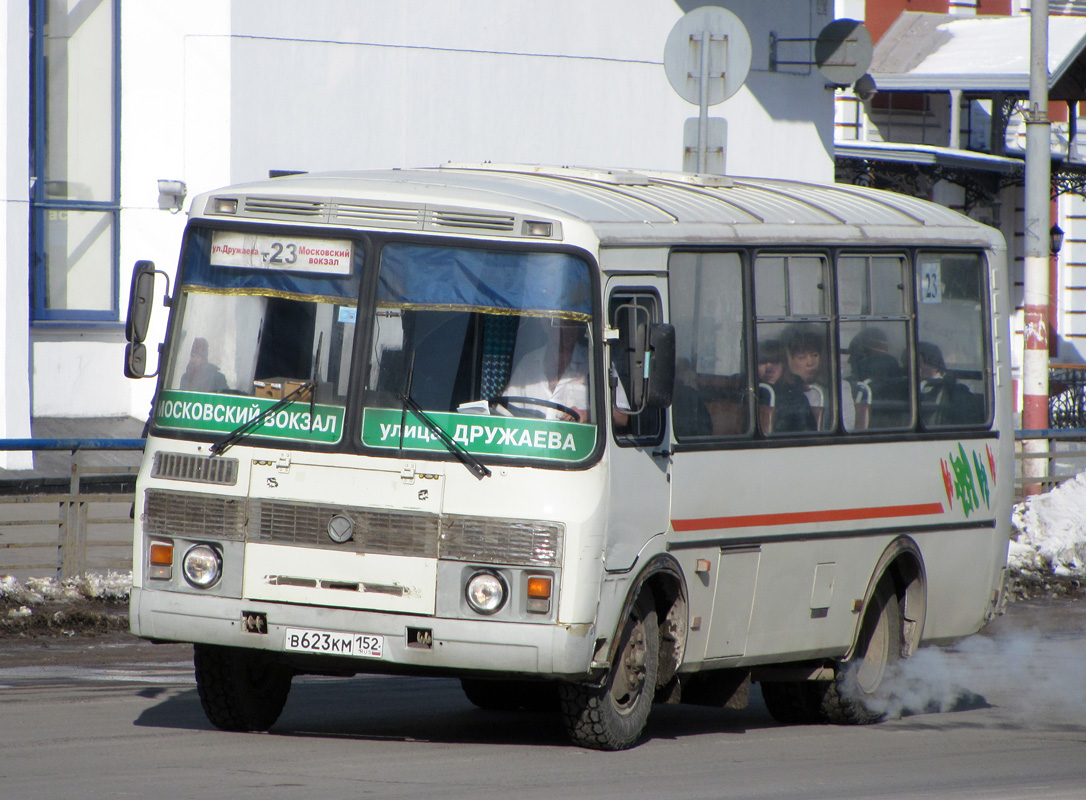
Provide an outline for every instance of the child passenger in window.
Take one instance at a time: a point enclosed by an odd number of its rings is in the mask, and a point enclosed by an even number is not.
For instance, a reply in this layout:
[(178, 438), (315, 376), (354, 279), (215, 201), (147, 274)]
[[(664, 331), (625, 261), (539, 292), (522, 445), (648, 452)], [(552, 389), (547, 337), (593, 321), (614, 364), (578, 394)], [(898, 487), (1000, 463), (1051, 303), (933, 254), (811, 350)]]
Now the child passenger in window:
[(783, 433), (814, 431), (818, 429), (818, 417), (808, 397), (809, 390), (815, 386), (822, 367), (823, 338), (819, 329), (810, 325), (793, 325), (786, 329), (781, 338), (781, 345), (784, 352), (783, 374), (774, 386), (775, 396), (775, 407), (773, 419), (773, 433)]

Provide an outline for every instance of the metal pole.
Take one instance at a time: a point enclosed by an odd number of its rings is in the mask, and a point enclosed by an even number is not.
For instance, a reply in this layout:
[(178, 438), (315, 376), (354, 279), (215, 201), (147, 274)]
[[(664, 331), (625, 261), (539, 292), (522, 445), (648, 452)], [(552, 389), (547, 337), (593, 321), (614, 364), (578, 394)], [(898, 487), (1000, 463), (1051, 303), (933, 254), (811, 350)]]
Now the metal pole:
[(711, 32), (704, 29), (701, 35), (699, 93), (698, 153), (698, 173), (704, 174), (707, 170), (708, 131), (709, 63), (709, 52), (711, 44)]
[[(1033, 0), (1031, 7), (1030, 74), (1029, 108), (1026, 115), (1027, 139), (1025, 162), (1026, 182), (1024, 240), (1023, 352), (1022, 371), (1023, 395), (1022, 427), (1026, 429), (1048, 428), (1049, 361), (1048, 324), (1049, 295), (1049, 249), (1051, 161), (1050, 126), (1048, 115), (1048, 0)], [(1023, 464), (1024, 478), (1040, 477), (1046, 462), (1042, 459), (1030, 459)], [(1024, 449), (1028, 453), (1045, 453), (1048, 449), (1047, 439), (1026, 441)], [(1026, 487), (1028, 495), (1041, 490), (1038, 482)]]

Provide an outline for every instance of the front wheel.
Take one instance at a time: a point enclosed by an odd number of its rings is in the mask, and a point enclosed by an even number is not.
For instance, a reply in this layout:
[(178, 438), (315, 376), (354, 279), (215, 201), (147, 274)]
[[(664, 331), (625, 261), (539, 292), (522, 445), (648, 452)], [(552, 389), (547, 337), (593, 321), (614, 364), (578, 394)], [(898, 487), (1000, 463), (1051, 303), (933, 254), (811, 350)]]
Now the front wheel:
[(282, 711), (289, 693), (293, 674), (290, 668), (276, 662), (263, 651), (202, 644), (194, 644), (195, 677), (201, 704), (209, 721), (222, 730), (245, 732), (266, 731), (275, 723)]
[(567, 733), (574, 743), (587, 748), (612, 751), (626, 749), (636, 744), (646, 725), (656, 688), (659, 656), (659, 631), (656, 612), (649, 592), (642, 592), (624, 625), (615, 660), (603, 685), (596, 687), (579, 684), (563, 684), (560, 689), (561, 710)]

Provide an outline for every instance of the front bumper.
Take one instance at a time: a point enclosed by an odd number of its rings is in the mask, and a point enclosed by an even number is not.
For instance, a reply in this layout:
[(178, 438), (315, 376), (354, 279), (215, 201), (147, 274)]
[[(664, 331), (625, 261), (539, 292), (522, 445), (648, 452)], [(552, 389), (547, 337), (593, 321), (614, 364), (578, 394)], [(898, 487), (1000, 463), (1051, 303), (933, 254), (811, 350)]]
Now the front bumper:
[[(490, 620), (455, 619), (286, 604), (163, 591), (151, 591), (133, 587), (130, 604), (130, 628), (134, 635), (158, 641), (191, 642), (283, 652), (287, 627), (384, 636), (384, 652), (381, 659), (342, 658), (288, 654), (291, 661), (304, 665), (307, 659), (319, 670), (318, 662), (335, 662), (335, 668), (351, 672), (442, 674), (517, 674), (545, 678), (588, 679), (595, 641), (595, 626), (588, 624), (531, 624)], [(266, 632), (247, 632), (242, 616), (260, 614), (267, 618)], [(419, 646), (417, 634), (409, 637), (409, 629), (429, 631), (433, 639), (429, 646)]]

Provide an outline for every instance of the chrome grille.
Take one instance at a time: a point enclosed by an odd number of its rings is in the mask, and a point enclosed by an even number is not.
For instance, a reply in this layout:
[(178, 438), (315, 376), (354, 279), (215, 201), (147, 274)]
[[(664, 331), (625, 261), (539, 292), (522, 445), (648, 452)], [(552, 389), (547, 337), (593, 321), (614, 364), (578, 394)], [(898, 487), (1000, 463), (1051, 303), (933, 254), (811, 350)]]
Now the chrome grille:
[(213, 458), (188, 454), (157, 452), (154, 457), (151, 477), (221, 485), (235, 485), (237, 481), (239, 463), (237, 459), (217, 457)]
[(265, 197), (246, 197), (243, 210), (248, 214), (256, 216), (278, 215), (285, 216), (324, 217), (325, 213), (324, 203), (317, 201), (308, 201), (302, 200)]
[(469, 212), (457, 212), (436, 210), (431, 213), (430, 219), (432, 226), (440, 228), (453, 228), (496, 231), (501, 232), (512, 232), (515, 228), (515, 217), (504, 215), (488, 214)]
[(466, 208), (432, 206), (407, 203), (400, 205), (360, 202), (334, 198), (309, 198), (262, 196), (226, 197), (240, 201), (240, 207), (235, 216), (257, 219), (305, 220), (333, 225), (436, 231), (482, 231), (505, 236), (540, 238), (554, 240), (561, 240), (561, 222), (541, 218), (552, 226), (550, 233), (545, 236), (528, 230), (521, 215)]
[[(247, 515), (245, 499), (151, 489), (146, 492), (144, 523), (147, 535), (176, 536), (195, 539), (246, 540), (251, 542), (379, 554), (437, 558), (493, 564), (537, 566), (558, 566), (561, 554), (565, 528), (561, 523), (462, 516), (441, 516), (414, 512), (253, 499)], [(327, 534), (329, 520), (338, 515), (350, 518), (355, 530), (353, 538), (344, 544), (335, 544)]]
[[(373, 509), (346, 508), (339, 506), (300, 504), (254, 499), (248, 537), (249, 541), (276, 544), (351, 550), (368, 553), (436, 558), (438, 554), (439, 518), (434, 515)], [(327, 535), (328, 522), (337, 514), (352, 520), (355, 531), (353, 539), (343, 544), (334, 543)]]
[(146, 534), (202, 539), (240, 540), (244, 537), (245, 499), (203, 494), (178, 492), (148, 489), (145, 496), (144, 525)]
[(441, 546), (441, 557), (449, 559), (499, 564), (558, 565), (564, 529), (562, 524), (535, 521), (449, 516), (444, 519)]
[(331, 221), (342, 224), (355, 224), (372, 226), (417, 229), (423, 226), (422, 208), (379, 206), (346, 203), (340, 202), (333, 205), (331, 211)]

